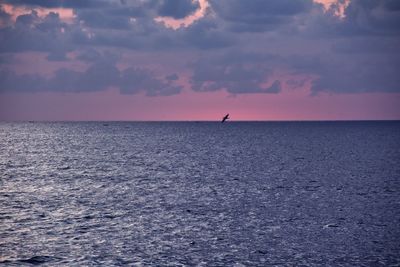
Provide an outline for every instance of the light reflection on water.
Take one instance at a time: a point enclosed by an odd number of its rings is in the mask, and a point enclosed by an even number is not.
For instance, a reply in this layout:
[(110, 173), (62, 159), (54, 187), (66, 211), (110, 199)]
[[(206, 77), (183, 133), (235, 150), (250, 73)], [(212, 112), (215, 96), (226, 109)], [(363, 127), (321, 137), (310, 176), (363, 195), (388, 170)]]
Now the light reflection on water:
[(2, 264), (19, 266), (34, 264), (53, 265), (130, 265), (139, 264), (155, 266), (198, 265), (211, 266), (320, 265), (342, 266), (363, 265), (375, 265), (379, 266), (400, 264), (400, 216), (399, 143), (400, 123), (394, 122), (221, 123), (0, 123), (0, 260)]

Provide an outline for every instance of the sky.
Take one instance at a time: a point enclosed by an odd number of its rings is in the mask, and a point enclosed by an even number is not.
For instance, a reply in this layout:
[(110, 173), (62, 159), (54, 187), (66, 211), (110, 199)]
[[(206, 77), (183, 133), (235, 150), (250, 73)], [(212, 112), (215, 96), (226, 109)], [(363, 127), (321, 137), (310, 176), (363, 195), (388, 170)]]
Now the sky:
[(400, 1), (396, 0), (86, 0), (0, 0), (0, 121), (26, 120), (75, 121), (100, 120), (219, 120), (227, 113), (234, 120), (400, 120)]

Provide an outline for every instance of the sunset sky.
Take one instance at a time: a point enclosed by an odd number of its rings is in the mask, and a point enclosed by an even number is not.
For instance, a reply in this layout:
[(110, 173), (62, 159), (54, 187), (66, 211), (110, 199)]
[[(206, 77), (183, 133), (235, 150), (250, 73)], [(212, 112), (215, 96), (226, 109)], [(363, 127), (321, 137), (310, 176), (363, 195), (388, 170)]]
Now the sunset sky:
[(225, 113), (230, 113), (232, 120), (323, 120), (400, 119), (400, 1), (395, 0), (88, 0), (0, 0), (0, 120), (219, 120)]

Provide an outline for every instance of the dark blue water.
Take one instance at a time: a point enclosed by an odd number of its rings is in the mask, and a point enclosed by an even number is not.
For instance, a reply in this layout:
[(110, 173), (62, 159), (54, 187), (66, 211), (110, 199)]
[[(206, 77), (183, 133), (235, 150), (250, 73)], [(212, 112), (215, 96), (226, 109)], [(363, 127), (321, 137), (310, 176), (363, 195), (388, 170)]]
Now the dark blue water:
[(93, 122), (89, 123), (0, 123), (0, 261), (3, 265), (18, 266), (41, 264), (45, 266), (141, 266), (350, 266), (400, 266), (400, 122), (343, 122), (185, 123), (165, 123)]

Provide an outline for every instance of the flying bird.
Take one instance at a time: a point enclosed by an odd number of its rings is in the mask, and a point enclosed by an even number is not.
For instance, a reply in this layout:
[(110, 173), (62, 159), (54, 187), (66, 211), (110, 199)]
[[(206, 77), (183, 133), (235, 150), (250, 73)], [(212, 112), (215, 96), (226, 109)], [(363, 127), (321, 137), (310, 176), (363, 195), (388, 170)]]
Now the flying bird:
[(223, 118), (221, 122), (222, 123), (224, 123), (227, 119), (231, 119), (229, 117), (229, 114), (226, 114)]

